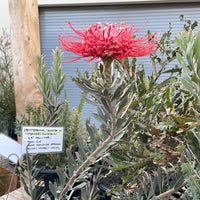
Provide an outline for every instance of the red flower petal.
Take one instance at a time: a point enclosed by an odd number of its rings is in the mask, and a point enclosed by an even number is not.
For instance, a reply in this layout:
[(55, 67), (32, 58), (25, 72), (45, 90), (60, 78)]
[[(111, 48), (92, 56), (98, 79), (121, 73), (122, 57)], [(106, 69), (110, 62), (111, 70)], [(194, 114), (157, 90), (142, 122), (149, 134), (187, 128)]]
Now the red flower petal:
[(86, 29), (81, 27), (82, 31), (77, 31), (79, 30), (74, 29), (70, 22), (67, 22), (70, 28), (74, 31), (75, 35), (71, 35), (64, 31), (67, 35), (65, 37), (58, 34), (58, 39), (60, 48), (66, 51), (74, 53), (78, 57), (64, 57), (67, 59), (72, 59), (65, 62), (71, 62), (79, 59), (88, 57), (90, 61), (94, 59), (99, 59), (103, 60), (110, 57), (110, 58), (118, 60), (127, 57), (139, 57), (148, 55), (153, 53), (156, 51), (158, 46), (156, 37), (154, 37), (156, 33), (150, 36), (146, 34), (141, 37), (133, 38), (132, 36), (144, 27), (140, 28), (136, 25), (128, 23), (114, 24), (105, 24), (101, 27), (100, 23), (95, 23), (91, 25)]

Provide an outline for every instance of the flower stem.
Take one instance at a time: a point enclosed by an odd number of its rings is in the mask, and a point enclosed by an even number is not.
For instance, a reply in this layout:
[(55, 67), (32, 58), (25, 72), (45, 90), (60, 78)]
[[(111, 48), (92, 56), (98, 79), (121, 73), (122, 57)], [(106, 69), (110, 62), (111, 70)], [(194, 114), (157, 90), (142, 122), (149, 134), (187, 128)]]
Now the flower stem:
[(112, 81), (111, 80), (112, 76), (111, 71), (111, 66), (113, 59), (111, 58), (107, 58), (103, 60), (103, 65), (104, 63), (103, 69), (103, 73), (105, 81), (105, 87), (108, 88), (110, 87)]

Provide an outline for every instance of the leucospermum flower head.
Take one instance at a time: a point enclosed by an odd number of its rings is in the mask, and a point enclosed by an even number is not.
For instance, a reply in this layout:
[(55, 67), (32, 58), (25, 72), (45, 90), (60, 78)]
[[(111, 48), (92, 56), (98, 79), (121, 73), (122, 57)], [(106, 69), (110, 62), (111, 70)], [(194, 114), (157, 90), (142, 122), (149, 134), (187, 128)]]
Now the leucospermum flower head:
[(71, 62), (83, 58), (89, 58), (85, 61), (91, 61), (95, 59), (101, 59), (102, 61), (106, 59), (110, 59), (117, 60), (121, 59), (125, 57), (139, 57), (148, 55), (154, 53), (157, 49), (157, 39), (154, 34), (149, 36), (150, 35), (146, 34), (140, 37), (133, 38), (133, 35), (142, 29), (137, 26), (129, 23), (111, 24), (104, 24), (102, 27), (100, 23), (95, 23), (91, 25), (86, 28), (82, 28), (82, 31), (74, 29), (70, 22), (67, 22), (70, 28), (74, 31), (74, 35), (71, 35), (66, 32), (65, 36), (58, 35), (58, 39), (60, 48), (66, 51), (74, 53), (77, 56), (71, 57), (64, 57), (69, 60), (65, 62)]

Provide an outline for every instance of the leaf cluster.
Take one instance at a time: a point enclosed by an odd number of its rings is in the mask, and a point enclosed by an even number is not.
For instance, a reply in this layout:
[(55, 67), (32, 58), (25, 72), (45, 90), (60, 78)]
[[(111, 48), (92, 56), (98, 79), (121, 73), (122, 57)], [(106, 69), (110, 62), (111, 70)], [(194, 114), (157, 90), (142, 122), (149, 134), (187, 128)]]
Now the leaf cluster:
[[(26, 114), (21, 116), (21, 121), (17, 121), (16, 126), (16, 131), (20, 136), (21, 132), (21, 125), (32, 126), (60, 126), (64, 127), (65, 139), (65, 147), (66, 149), (73, 145), (77, 134), (83, 134), (84, 130), (82, 122), (82, 108), (85, 101), (81, 100), (78, 109), (73, 108), (72, 113), (69, 109), (69, 103), (67, 99), (66, 91), (64, 91), (64, 83), (66, 75), (62, 73), (62, 68), (61, 64), (62, 54), (58, 48), (52, 52), (53, 60), (53, 65), (50, 70), (46, 70), (46, 65), (43, 57), (38, 55), (36, 59), (37, 67), (37, 71), (38, 75), (34, 77), (36, 78), (38, 88), (43, 96), (43, 104), (38, 107), (39, 108), (34, 108), (27, 104), (26, 110)], [(56, 155), (58, 154), (43, 155), (35, 156), (35, 160), (39, 160), (38, 167), (44, 166), (53, 168), (57, 166), (65, 165), (66, 159), (66, 152), (64, 151), (63, 153)], [(60, 101), (60, 97), (63, 92), (65, 97), (63, 101)]]
[[(184, 64), (188, 71), (188, 83), (184, 84), (182, 80), (178, 75), (181, 75), (182, 62), (179, 62), (181, 65), (178, 70), (169, 70), (165, 71), (161, 67), (165, 66), (158, 58), (157, 64), (161, 65), (160, 73), (154, 74), (150, 77), (145, 77), (145, 72), (143, 68), (135, 72), (140, 76), (131, 79), (135, 82), (134, 89), (133, 99), (127, 114), (132, 114), (132, 121), (129, 126), (129, 130), (115, 147), (111, 151), (112, 160), (117, 166), (112, 170), (124, 170), (126, 175), (122, 176), (123, 184), (116, 189), (123, 188), (127, 188), (130, 192), (129, 197), (121, 194), (121, 199), (153, 199), (163, 193), (164, 198), (176, 198), (170, 196), (178, 190), (178, 186), (182, 185), (183, 179), (180, 179), (184, 172), (181, 167), (184, 162), (182, 159), (182, 153), (178, 150), (190, 141), (190, 145), (197, 151), (197, 148), (194, 148), (194, 140), (197, 145), (199, 138), (199, 113), (196, 101), (198, 95), (196, 91), (186, 88), (190, 86), (197, 87), (192, 83), (198, 80), (193, 72), (194, 67)], [(178, 46), (174, 47), (175, 50), (171, 58), (166, 62), (166, 67), (170, 62), (176, 58), (185, 62), (186, 58), (183, 61), (184, 53), (191, 54), (195, 48), (195, 45), (192, 45), (192, 49), (188, 47), (188, 40), (185, 41), (185, 35), (189, 37), (189, 33), (192, 29), (183, 29), (184, 34), (182, 38), (183, 48), (178, 42)], [(158, 167), (165, 168), (167, 166), (173, 166), (170, 170), (171, 176), (175, 185), (170, 185), (161, 191), (157, 191), (157, 187), (168, 186), (166, 177), (157, 185), (156, 175)], [(140, 186), (140, 179), (144, 169), (150, 178), (151, 176), (151, 183), (147, 194)], [(167, 49), (165, 49), (169, 43), (166, 39), (169, 33), (164, 34), (160, 46), (166, 51), (162, 51), (167, 55)], [(162, 73), (170, 73), (169, 78), (163, 81), (157, 81)], [(135, 61), (133, 60), (131, 64), (125, 64), (131, 69), (135, 69)], [(197, 46), (196, 35), (194, 35), (194, 38), (190, 38)], [(191, 133), (197, 135), (196, 140), (191, 139)], [(189, 199), (193, 195), (187, 193), (183, 195)], [(127, 81), (131, 78), (131, 74), (127, 74)], [(193, 57), (189, 59), (196, 63), (195, 58)], [(167, 190), (171, 191), (168, 195), (164, 194)], [(182, 70), (182, 77), (184, 77), (184, 67)], [(128, 186), (134, 186), (133, 190)], [(160, 56), (158, 52), (156, 59)], [(200, 54), (195, 53), (196, 57)], [(147, 190), (148, 186), (143, 187)], [(155, 62), (155, 56), (152, 61)], [(165, 45), (161, 45), (163, 41)], [(193, 171), (193, 176), (196, 176)], [(124, 61), (127, 63), (128, 59)], [(132, 197), (133, 194), (137, 196)], [(166, 60), (164, 55), (163, 59)]]

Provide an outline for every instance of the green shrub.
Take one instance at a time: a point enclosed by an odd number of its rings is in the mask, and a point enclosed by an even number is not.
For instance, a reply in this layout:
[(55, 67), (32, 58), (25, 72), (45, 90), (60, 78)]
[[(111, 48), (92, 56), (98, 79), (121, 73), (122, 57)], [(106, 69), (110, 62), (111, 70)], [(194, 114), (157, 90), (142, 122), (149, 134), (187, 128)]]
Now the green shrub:
[(13, 71), (12, 64), (11, 46), (10, 37), (7, 32), (4, 29), (1, 37), (0, 35), (0, 128), (1, 132), (8, 134), (8, 136), (13, 137), (16, 139), (16, 135), (14, 133), (15, 126), (16, 112), (15, 102), (14, 85)]

